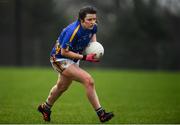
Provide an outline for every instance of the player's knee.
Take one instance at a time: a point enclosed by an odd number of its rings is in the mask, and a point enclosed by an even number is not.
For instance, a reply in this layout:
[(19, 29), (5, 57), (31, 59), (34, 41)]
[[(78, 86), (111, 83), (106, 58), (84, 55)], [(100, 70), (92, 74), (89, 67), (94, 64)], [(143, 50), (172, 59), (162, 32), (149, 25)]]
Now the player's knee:
[(84, 81), (85, 81), (85, 86), (88, 87), (94, 87), (94, 81), (92, 77), (91, 76), (87, 76), (89, 77), (86, 77)]

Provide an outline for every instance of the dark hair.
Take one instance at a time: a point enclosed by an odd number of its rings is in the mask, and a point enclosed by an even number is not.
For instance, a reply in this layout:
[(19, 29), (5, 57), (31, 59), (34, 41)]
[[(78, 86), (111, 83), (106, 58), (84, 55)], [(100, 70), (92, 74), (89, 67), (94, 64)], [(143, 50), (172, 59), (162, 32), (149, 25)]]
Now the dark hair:
[(86, 6), (82, 8), (79, 10), (78, 20), (84, 20), (84, 18), (85, 18), (87, 14), (96, 14), (97, 12), (96, 8), (92, 6)]

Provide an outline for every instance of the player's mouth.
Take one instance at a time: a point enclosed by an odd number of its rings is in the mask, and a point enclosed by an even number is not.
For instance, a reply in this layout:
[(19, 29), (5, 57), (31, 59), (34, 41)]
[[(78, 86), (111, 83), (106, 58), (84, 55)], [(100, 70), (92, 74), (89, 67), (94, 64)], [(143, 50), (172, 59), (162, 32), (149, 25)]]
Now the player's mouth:
[(90, 28), (91, 30), (94, 26), (95, 25), (90, 25), (89, 29)]

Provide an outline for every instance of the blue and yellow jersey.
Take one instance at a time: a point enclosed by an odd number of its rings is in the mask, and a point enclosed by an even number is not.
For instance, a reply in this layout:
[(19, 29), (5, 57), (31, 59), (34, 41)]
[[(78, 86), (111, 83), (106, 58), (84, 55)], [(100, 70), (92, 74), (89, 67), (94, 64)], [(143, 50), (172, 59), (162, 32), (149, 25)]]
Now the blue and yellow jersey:
[(54, 56), (59, 59), (60, 58), (68, 58), (61, 55), (61, 48), (66, 49), (67, 49), (76, 53), (82, 53), (85, 48), (86, 48), (90, 41), (94, 33), (95, 34), (97, 31), (97, 25), (94, 26), (93, 29), (83, 29), (83, 28), (80, 23), (80, 21), (76, 20), (78, 21), (76, 21), (69, 25), (65, 28), (63, 30), (60, 34), (56, 43), (51, 52), (51, 56)]

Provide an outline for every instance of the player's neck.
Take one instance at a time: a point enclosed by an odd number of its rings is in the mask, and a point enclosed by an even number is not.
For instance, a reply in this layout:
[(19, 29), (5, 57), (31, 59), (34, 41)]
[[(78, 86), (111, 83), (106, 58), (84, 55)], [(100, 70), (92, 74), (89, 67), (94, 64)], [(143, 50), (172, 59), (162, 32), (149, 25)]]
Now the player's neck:
[(81, 21), (80, 23), (81, 25), (84, 30), (88, 30), (87, 29)]

